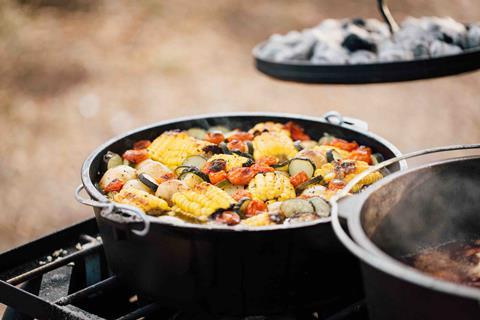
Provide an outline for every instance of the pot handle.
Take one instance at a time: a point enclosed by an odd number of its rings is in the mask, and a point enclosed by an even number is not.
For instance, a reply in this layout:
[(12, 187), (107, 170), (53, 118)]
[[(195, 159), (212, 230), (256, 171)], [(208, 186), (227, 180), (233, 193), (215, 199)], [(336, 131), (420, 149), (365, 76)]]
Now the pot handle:
[(80, 193), (85, 189), (84, 185), (82, 184), (76, 188), (75, 193), (75, 197), (78, 202), (82, 204), (87, 205), (92, 207), (101, 208), (101, 212), (102, 216), (105, 216), (116, 211), (120, 211), (124, 214), (128, 214), (132, 217), (140, 219), (143, 224), (143, 228), (139, 230), (135, 229), (130, 229), (131, 232), (139, 236), (144, 236), (149, 233), (150, 226), (150, 222), (148, 218), (142, 211), (137, 208), (133, 206), (120, 204), (109, 201), (99, 201), (92, 199), (87, 199), (82, 197)]
[[(475, 149), (480, 149), (480, 144), (467, 144), (463, 145), (456, 145), (437, 147), (422, 150), (413, 152), (386, 160), (376, 165), (369, 168), (353, 178), (346, 186), (330, 199), (332, 226), (337, 237), (357, 256), (368, 255), (372, 256), (373, 254), (356, 244), (343, 229), (340, 223), (340, 217), (348, 220), (351, 215), (346, 214), (347, 210), (339, 212), (339, 200), (346, 197), (351, 189), (361, 180), (369, 174), (379, 170), (397, 162), (407, 159), (413, 158), (429, 154), (453, 151)], [(361, 193), (349, 197), (343, 200), (340, 204), (341, 208), (353, 208), (356, 210), (360, 210), (360, 201), (364, 195)]]
[(364, 121), (355, 118), (342, 116), (339, 112), (335, 111), (330, 111), (328, 112), (327, 112), (322, 116), (328, 123), (340, 126), (349, 127), (350, 127), (357, 130), (357, 131), (366, 132), (368, 131), (368, 123)]

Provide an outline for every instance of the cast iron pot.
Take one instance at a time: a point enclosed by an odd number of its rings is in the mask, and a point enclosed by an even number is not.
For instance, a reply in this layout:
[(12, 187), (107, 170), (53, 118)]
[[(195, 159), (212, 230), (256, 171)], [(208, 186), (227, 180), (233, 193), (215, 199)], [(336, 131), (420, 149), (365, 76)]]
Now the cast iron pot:
[[(464, 320), (480, 318), (480, 289), (444, 281), (429, 276), (401, 262), (403, 257), (417, 253), (422, 249), (435, 247), (452, 241), (480, 239), (480, 156), (470, 156), (443, 160), (391, 175), (381, 180), (361, 194), (342, 199), (337, 203), (337, 199), (332, 200), (332, 224), (338, 237), (347, 248), (361, 259), (363, 276), (370, 317), (375, 320), (384, 319), (400, 320), (415, 319), (429, 320), (446, 319)], [(399, 157), (404, 159), (430, 153), (463, 149), (479, 149), (480, 145), (464, 145), (430, 149)], [(354, 241), (349, 238), (342, 228), (338, 219), (338, 214), (348, 220), (348, 229)], [(391, 159), (368, 171), (374, 170), (397, 160)], [(352, 185), (362, 178), (362, 174), (351, 181)], [(346, 186), (343, 192), (347, 192), (350, 186)]]
[[(297, 225), (268, 227), (252, 229), (233, 229), (229, 227), (174, 223), (146, 215), (133, 207), (111, 203), (95, 186), (106, 169), (102, 157), (108, 150), (119, 153), (131, 147), (134, 141), (144, 139), (152, 140), (166, 130), (200, 127), (206, 128), (216, 125), (246, 129), (261, 121), (297, 121), (313, 138), (319, 138), (325, 132), (372, 147), (387, 159), (399, 155), (399, 151), (387, 141), (367, 131), (366, 124), (359, 120), (343, 118), (337, 113), (329, 113), (323, 118), (283, 114), (245, 113), (231, 114), (205, 115), (162, 122), (132, 131), (111, 140), (101, 146), (88, 157), (82, 167), (82, 185), (77, 190), (77, 198), (80, 202), (93, 206), (109, 265), (113, 273), (132, 288), (166, 306), (194, 309), (211, 314), (230, 315), (273, 314), (303, 308), (315, 307), (315, 303), (334, 299), (347, 292), (354, 294), (361, 293), (360, 272), (355, 259), (337, 240), (330, 226), (330, 218)], [(78, 195), (83, 187), (92, 199), (83, 199)], [(402, 165), (395, 165), (392, 170), (399, 170)], [(342, 276), (332, 278), (333, 272)]]

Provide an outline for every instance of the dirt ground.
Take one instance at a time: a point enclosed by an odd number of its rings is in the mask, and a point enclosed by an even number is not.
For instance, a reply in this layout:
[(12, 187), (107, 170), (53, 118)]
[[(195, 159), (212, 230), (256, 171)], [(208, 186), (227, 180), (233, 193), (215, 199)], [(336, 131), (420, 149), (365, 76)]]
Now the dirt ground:
[[(441, 79), (406, 83), (356, 86), (306, 85), (276, 81), (257, 72), (253, 66), (250, 50), (257, 43), (273, 33), (309, 27), (328, 17), (378, 17), (373, 1), (285, 1), (233, 1), (157, 1), (153, 0), (119, 1), (72, 0), (67, 7), (59, 0), (1, 1), (0, 8), (0, 181), (0, 251), (4, 250), (69, 224), (92, 216), (91, 209), (78, 205), (73, 198), (73, 191), (80, 182), (79, 173), (82, 162), (93, 149), (110, 137), (139, 126), (165, 119), (194, 114), (228, 111), (275, 111), (319, 115), (332, 109), (368, 121), (371, 130), (394, 142), (403, 152), (436, 145), (479, 142), (480, 138), (480, 72)], [(460, 21), (480, 21), (480, 7), (476, 0), (448, 0), (422, 1), (391, 1), (394, 14), (400, 20), (406, 15), (449, 15)]]

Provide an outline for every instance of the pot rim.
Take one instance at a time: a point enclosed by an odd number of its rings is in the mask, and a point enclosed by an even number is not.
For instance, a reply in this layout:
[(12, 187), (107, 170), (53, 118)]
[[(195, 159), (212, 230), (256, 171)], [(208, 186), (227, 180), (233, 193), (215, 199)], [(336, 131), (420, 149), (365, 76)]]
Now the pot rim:
[[(165, 120), (153, 123), (131, 130), (113, 137), (94, 149), (82, 164), (81, 173), (81, 180), (86, 191), (91, 198), (97, 201), (110, 202), (95, 186), (91, 179), (89, 173), (91, 164), (98, 154), (112, 144), (133, 134), (152, 129), (157, 127), (180, 122), (207, 119), (227, 117), (274, 117), (283, 118), (286, 120), (305, 120), (328, 124), (349, 130), (376, 140), (390, 150), (395, 157), (401, 155), (400, 150), (387, 140), (367, 130), (358, 129), (352, 126), (344, 126), (328, 122), (324, 119), (326, 118), (289, 113), (263, 112), (222, 112), (218, 113), (209, 113), (192, 116), (179, 117)], [(177, 228), (187, 228), (201, 230), (211, 230), (229, 232), (256, 232), (291, 229), (302, 228), (331, 222), (331, 216), (307, 222), (300, 223), (258, 227), (253, 228), (251, 227), (239, 225), (233, 227), (218, 225), (205, 225), (189, 223), (179, 223), (168, 221), (164, 221), (156, 217), (145, 215), (149, 222)], [(399, 162), (400, 172), (407, 168), (406, 161)]]
[(371, 254), (357, 255), (360, 260), (381, 271), (405, 281), (430, 289), (467, 298), (480, 299), (480, 289), (435, 278), (424, 273), (413, 267), (399, 261), (392, 257), (382, 250), (372, 241), (367, 236), (361, 223), (361, 215), (363, 207), (370, 195), (391, 182), (405, 175), (418, 171), (448, 163), (473, 159), (480, 159), (480, 155), (464, 156), (440, 160), (429, 163), (410, 169), (395, 172), (381, 180), (364, 191), (358, 199), (356, 210), (352, 212), (347, 222), (349, 232), (356, 243), (364, 250), (368, 251)]

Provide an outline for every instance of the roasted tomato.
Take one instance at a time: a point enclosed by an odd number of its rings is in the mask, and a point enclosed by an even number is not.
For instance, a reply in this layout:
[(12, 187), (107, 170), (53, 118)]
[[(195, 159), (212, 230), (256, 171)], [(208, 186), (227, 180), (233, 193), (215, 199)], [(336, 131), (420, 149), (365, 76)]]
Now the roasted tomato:
[(270, 166), (278, 163), (278, 159), (276, 157), (272, 156), (265, 156), (260, 158), (255, 162), (258, 164), (264, 165), (266, 166)]
[(136, 142), (135, 142), (133, 146), (133, 149), (138, 150), (149, 148), (147, 147), (150, 146), (151, 142), (150, 140), (141, 140)]
[(328, 185), (328, 189), (333, 191), (338, 190), (344, 188), (345, 184), (345, 182), (341, 180), (337, 179), (334, 179), (330, 181)]
[(240, 223), (240, 218), (238, 214), (232, 211), (224, 211), (224, 212), (220, 214), (216, 217), (216, 221), (223, 224), (231, 225), (235, 225), (239, 223)]
[(212, 143), (217, 144), (225, 140), (223, 133), (219, 132), (208, 132), (206, 135), (205, 140)]
[(286, 123), (284, 127), (288, 130), (290, 131), (291, 137), (294, 140), (299, 140), (301, 141), (310, 140), (310, 137), (305, 133), (303, 128), (295, 122), (290, 121)]
[(371, 156), (372, 152), (371, 148), (363, 146), (360, 146), (360, 147), (352, 151), (348, 158), (348, 159), (357, 160), (363, 161), (368, 163), (370, 166), (372, 163), (372, 161)]
[(250, 168), (257, 173), (275, 172), (275, 169), (269, 166), (260, 163), (256, 163)]
[(304, 182), (308, 181), (308, 177), (306, 173), (303, 171), (302, 171), (298, 173), (291, 177), (290, 176), (290, 181), (293, 186), (296, 187)]
[(226, 172), (222, 170), (223, 171), (214, 172), (210, 172), (208, 175), (210, 182), (215, 185), (216, 184), (222, 181), (227, 179), (227, 174)]
[(232, 140), (228, 142), (227, 146), (229, 150), (236, 151), (245, 152), (247, 148), (245, 144), (245, 143), (240, 140)]
[(231, 195), (234, 200), (239, 201), (243, 198), (252, 198), (252, 197), (251, 193), (246, 190), (237, 190)]
[(224, 170), (226, 170), (226, 161), (222, 159), (217, 159), (207, 162), (202, 170), (204, 173), (208, 174), (212, 172), (218, 172)]
[(124, 182), (118, 179), (115, 179), (109, 183), (105, 188), (103, 191), (106, 193), (116, 191), (120, 191), (122, 188), (124, 184)]
[(232, 184), (237, 185), (247, 185), (250, 181), (257, 173), (250, 167), (239, 167), (233, 169), (228, 172), (228, 179)]
[(358, 142), (352, 141), (354, 142), (349, 142), (345, 140), (341, 139), (334, 138), (329, 144), (330, 145), (339, 148), (343, 150), (349, 151), (349, 152), (358, 148), (359, 147), (357, 143)]
[(148, 159), (148, 152), (146, 149), (142, 149), (138, 150), (132, 149), (134, 150), (127, 150), (123, 155), (123, 159), (129, 160), (128, 161), (136, 164)]
[(251, 217), (261, 212), (267, 211), (267, 206), (263, 201), (259, 200), (253, 200), (248, 204), (245, 215), (247, 217)]
[(254, 137), (253, 134), (246, 132), (238, 132), (229, 136), (227, 139), (229, 142), (234, 140), (245, 141), (249, 141), (253, 140)]

